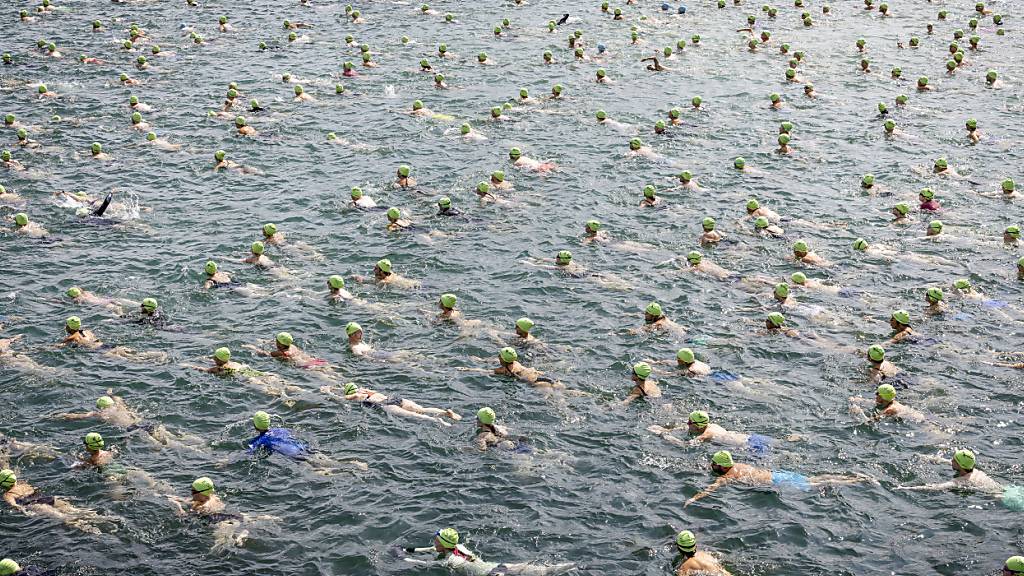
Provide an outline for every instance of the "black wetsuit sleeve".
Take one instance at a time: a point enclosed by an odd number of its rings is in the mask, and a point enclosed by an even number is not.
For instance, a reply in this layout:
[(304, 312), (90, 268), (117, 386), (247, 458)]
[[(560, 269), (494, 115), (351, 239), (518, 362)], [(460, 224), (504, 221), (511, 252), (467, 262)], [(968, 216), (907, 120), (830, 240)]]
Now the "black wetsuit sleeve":
[(108, 192), (102, 204), (96, 209), (92, 213), (93, 216), (101, 217), (109, 206), (112, 200), (113, 192)]

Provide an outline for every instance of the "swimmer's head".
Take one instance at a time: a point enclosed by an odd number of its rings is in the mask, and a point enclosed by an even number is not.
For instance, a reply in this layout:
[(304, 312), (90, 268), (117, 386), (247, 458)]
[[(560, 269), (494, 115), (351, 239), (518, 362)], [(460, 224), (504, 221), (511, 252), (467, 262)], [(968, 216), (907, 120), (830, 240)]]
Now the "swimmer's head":
[(158, 303), (156, 299), (150, 297), (144, 299), (141, 304), (142, 310), (148, 313), (154, 312), (158, 308)]
[(1020, 227), (1016, 225), (1009, 225), (1004, 231), (1004, 240), (1018, 240), (1021, 236)]
[(555, 84), (552, 89), (552, 94), (555, 96), (559, 96), (562, 92), (564, 88), (561, 84)]
[(656, 194), (656, 188), (652, 185), (649, 184), (644, 186), (643, 190), (643, 194), (645, 198), (649, 198), (651, 199), (655, 198)]
[(97, 142), (93, 142), (91, 145), (91, 151), (93, 155), (97, 155), (101, 153), (102, 153), (102, 146), (101, 144)]
[(645, 309), (645, 314), (646, 318), (650, 321), (656, 320), (663, 317), (663, 312), (662, 308), (659, 303), (655, 302), (649, 303)]
[(787, 134), (780, 134), (777, 140), (780, 146), (785, 147), (791, 141), (791, 137)]
[(688, 554), (693, 554), (696, 550), (696, 539), (692, 532), (688, 530), (680, 532), (677, 536), (676, 541), (677, 548), (682, 552)]
[(771, 102), (774, 103), (779, 103), (781, 100), (781, 96), (777, 93), (771, 93), (769, 97)]
[(897, 104), (902, 105), (906, 104), (909, 100), (908, 96), (904, 94), (901, 94), (897, 96), (895, 100)]
[(1015, 556), (1008, 558), (1004, 565), (1004, 572), (1008, 572), (1012, 576), (1016, 576), (1024, 573), (1024, 556)]
[(529, 331), (536, 325), (530, 318), (526, 317), (522, 317), (517, 319), (515, 323), (516, 331), (522, 335), (528, 335)]
[(643, 362), (640, 362), (633, 365), (632, 370), (633, 375), (637, 378), (641, 379), (645, 379), (651, 374), (652, 370), (651, 366), (647, 363)]
[(754, 212), (760, 208), (759, 202), (755, 199), (749, 199), (746, 204), (746, 209), (748, 214)]
[(499, 358), (502, 363), (510, 364), (518, 360), (518, 355), (515, 349), (511, 347), (505, 347), (499, 350)]
[(809, 252), (809, 248), (807, 243), (803, 240), (799, 240), (794, 243), (792, 248), (794, 255), (798, 258), (802, 258), (806, 256)]
[(363, 197), (363, 192), (360, 187), (353, 187), (351, 190), (350, 195), (353, 200), (357, 200)]
[(882, 400), (886, 405), (892, 402), (896, 396), (896, 390), (891, 384), (882, 384), (876, 388), (876, 394), (877, 398)]
[(107, 408), (111, 407), (115, 405), (115, 401), (109, 396), (104, 395), (98, 398), (95, 404), (96, 408), (101, 410)]
[(222, 162), (225, 160), (226, 156), (226, 152), (223, 150), (217, 150), (214, 155), (217, 162)]
[(300, 85), (295, 85), (293, 89), (294, 95), (298, 96), (302, 95), (304, 91), (303, 87)]
[(600, 229), (600, 222), (592, 219), (587, 221), (585, 225), (586, 231), (592, 233), (597, 233)]
[(343, 386), (343, 391), (345, 395), (351, 395), (356, 393), (359, 387), (353, 382), (348, 382)]
[(411, 169), (408, 165), (400, 165), (398, 169), (397, 168), (397, 173), (400, 178), (409, 178)]
[(755, 229), (759, 230), (766, 229), (769, 225), (769, 221), (767, 217), (763, 216), (760, 216), (755, 219), (754, 226), (755, 224)]
[(221, 347), (216, 349), (213, 356), (215, 360), (222, 363), (226, 363), (230, 361), (231, 355), (230, 349), (226, 347)]
[(251, 250), (252, 254), (259, 256), (263, 254), (265, 250), (265, 246), (264, 246), (263, 242), (257, 241), (252, 243)]
[(702, 260), (702, 254), (698, 251), (692, 250), (687, 253), (686, 257), (689, 264), (693, 266), (696, 266), (700, 264)]
[(970, 281), (966, 278), (959, 278), (954, 281), (953, 285), (955, 289), (964, 291), (968, 291), (971, 289), (971, 285)]
[(681, 114), (681, 110), (678, 108), (673, 108), (669, 110), (669, 117), (674, 120), (680, 118)]
[(896, 127), (896, 123), (892, 120), (891, 119), (887, 119), (883, 124), (884, 128), (888, 133), (892, 133)]
[(477, 414), (477, 418), (480, 423), (486, 425), (493, 425), (496, 420), (496, 413), (491, 407), (485, 407), (478, 410)]
[(917, 84), (919, 88), (923, 88), (928, 86), (929, 81), (928, 77), (924, 76), (918, 78)]
[(679, 181), (685, 184), (689, 183), (692, 179), (692, 172), (689, 170), (685, 170), (679, 174)]
[(739, 170), (743, 170), (745, 166), (745, 159), (742, 157), (738, 157), (734, 159), (734, 168), (735, 168)]
[[(691, 348), (682, 348), (677, 351), (676, 357), (678, 363), (685, 365), (689, 365), (695, 362), (695, 355)], [(693, 417), (693, 413), (691, 413), (691, 420)]]
[(255, 429), (262, 432), (269, 430), (271, 421), (270, 415), (264, 411), (257, 411), (252, 417), (252, 422)]
[(131, 116), (131, 121), (133, 124), (137, 124), (141, 123), (142, 119), (142, 115), (138, 112), (134, 112)]
[(68, 318), (67, 317), (65, 325), (68, 332), (75, 332), (81, 329), (82, 324), (81, 319), (77, 316), (72, 316)]
[(937, 172), (943, 171), (948, 168), (948, 163), (946, 159), (939, 157), (934, 163), (933, 169)]
[(147, 141), (154, 141), (158, 138), (157, 137), (156, 133), (151, 131), (146, 134), (146, 137)]
[(927, 288), (926, 295), (926, 299), (929, 304), (936, 304), (940, 302), (944, 299), (944, 295), (942, 289), (937, 287)]
[(691, 99), (691, 103), (694, 108), (698, 108), (701, 106), (702, 102), (702, 98), (699, 96), (695, 96)]
[(76, 298), (81, 295), (82, 291), (78, 286), (72, 286), (66, 291), (66, 295), (70, 298)]
[(865, 174), (862, 178), (862, 187), (869, 188), (873, 186), (875, 182), (875, 178), (874, 175), (869, 173), (870, 174)]
[(895, 311), (891, 315), (891, 321), (896, 323), (902, 326), (910, 326), (910, 318), (909, 314), (906, 310), (900, 309)]
[(400, 210), (396, 207), (391, 207), (387, 209), (386, 215), (389, 221), (394, 222), (400, 219), (401, 215)]
[(556, 264), (561, 265), (568, 265), (572, 259), (572, 255), (570, 251), (566, 250), (560, 250), (556, 255)]
[(884, 348), (880, 345), (875, 344), (870, 346), (867, 351), (868, 358), (873, 362), (882, 362), (885, 357), (885, 352)]
[(275, 340), (278, 346), (286, 349), (290, 347), (294, 340), (291, 334), (287, 332), (281, 332), (276, 335)]
[(17, 213), (14, 217), (15, 224), (19, 227), (23, 227), (29, 224), (29, 216), (25, 213)]
[(16, 484), (17, 478), (13, 470), (8, 469), (0, 470), (0, 490), (6, 492)]
[(362, 331), (361, 327), (358, 323), (354, 322), (350, 322), (345, 326), (346, 335), (350, 337)]
[(986, 74), (986, 81), (990, 84), (994, 84), (998, 77), (998, 74), (996, 70), (988, 70)]
[(907, 203), (902, 202), (895, 205), (892, 210), (893, 214), (899, 217), (906, 217), (908, 214), (910, 209)]
[(200, 477), (193, 481), (191, 485), (191, 491), (193, 495), (198, 495), (209, 496), (213, 494), (215, 489), (213, 481), (207, 477)]
[(452, 200), (446, 196), (439, 199), (437, 203), (439, 207), (442, 211), (450, 209), (452, 205)]
[(377, 261), (376, 266), (377, 269), (384, 273), (391, 273), (392, 269), (392, 262), (388, 259), (381, 259)]
[(328, 284), (330, 288), (337, 290), (344, 288), (345, 284), (344, 279), (339, 275), (331, 275), (328, 279)]
[(629, 142), (629, 146), (630, 150), (637, 151), (642, 147), (642, 140), (638, 138), (632, 138)]
[(86, 434), (83, 441), (87, 449), (92, 452), (98, 451), (103, 449), (105, 445), (103, 437), (99, 433), (91, 432)]
[(772, 312), (767, 315), (766, 324), (769, 329), (777, 328), (781, 328), (785, 323), (785, 319), (784, 315), (779, 312)]
[(799, 285), (803, 285), (806, 283), (807, 279), (806, 275), (802, 272), (796, 272), (791, 275), (791, 279), (793, 283)]
[(520, 149), (516, 147), (514, 147), (510, 149), (509, 153), (509, 157), (514, 161), (518, 160), (521, 156), (522, 155)]
[(503, 171), (499, 170), (491, 172), (491, 181), (496, 183), (500, 183), (504, 182), (505, 175)]
[(702, 221), (702, 229), (707, 232), (713, 231), (716, 226), (716, 222), (713, 218), (709, 217), (705, 217)]
[(715, 472), (720, 474), (726, 472), (734, 466), (733, 458), (730, 452), (725, 450), (721, 450), (716, 452), (712, 457), (712, 468)]
[(788, 284), (784, 282), (775, 285), (773, 292), (774, 296), (780, 299), (787, 299), (790, 293), (790, 288)]
[(459, 540), (459, 533), (454, 528), (445, 528), (438, 531), (435, 536), (435, 541), (441, 545), (441, 547), (447, 550), (453, 550), (458, 546)]
[(457, 297), (453, 294), (449, 293), (445, 293), (440, 296), (439, 303), (442, 309), (447, 310), (453, 310), (455, 307), (457, 301)]
[(1013, 179), (1008, 178), (1001, 181), (1001, 188), (1003, 192), (1008, 194), (1015, 191), (1015, 183)]
[(971, 472), (975, 468), (976, 462), (976, 457), (974, 453), (967, 449), (958, 449), (954, 454), (953, 459), (954, 463), (961, 470), (965, 472)]
[(857, 238), (853, 243), (854, 250), (859, 251), (866, 251), (869, 246), (866, 240), (862, 238)]

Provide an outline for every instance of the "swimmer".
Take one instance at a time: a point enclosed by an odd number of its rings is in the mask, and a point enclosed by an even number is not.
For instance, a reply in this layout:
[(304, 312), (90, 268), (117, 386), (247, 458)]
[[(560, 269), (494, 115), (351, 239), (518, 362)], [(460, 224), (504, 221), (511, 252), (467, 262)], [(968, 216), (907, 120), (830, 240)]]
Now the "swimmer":
[[(688, 415), (687, 429), (688, 435), (692, 437), (689, 441), (682, 440), (672, 435), (673, 428), (668, 428), (655, 425), (648, 427), (648, 430), (660, 436), (670, 443), (679, 447), (695, 446), (704, 443), (711, 443), (744, 448), (759, 456), (763, 456), (771, 450), (773, 439), (757, 434), (747, 434), (728, 430), (717, 424), (711, 423), (709, 414), (702, 410), (694, 410)], [(800, 439), (794, 435), (789, 439)]]
[(640, 138), (632, 138), (629, 142), (629, 151), (627, 152), (627, 156), (641, 156), (654, 161), (659, 161), (665, 157), (654, 151), (649, 147), (644, 145)]
[[(152, 493), (157, 495), (170, 488), (157, 481), (145, 471), (136, 468), (128, 467), (113, 461), (118, 450), (105, 450), (105, 441), (99, 433), (91, 432), (84, 436), (84, 445), (86, 449), (86, 455), (71, 466), (72, 469), (90, 467), (97, 469), (107, 481), (117, 484), (128, 482), (147, 489)], [(117, 500), (124, 499), (123, 489), (116, 488), (111, 491), (111, 496)]]
[(294, 102), (312, 102), (316, 100), (313, 97), (304, 91), (304, 89), (301, 84), (296, 84), (293, 89), (295, 97), (293, 99)]
[(377, 207), (377, 205), (373, 198), (365, 195), (361, 188), (357, 187), (352, 187), (350, 195), (352, 205), (361, 208), (368, 209)]
[(796, 300), (790, 297), (790, 288), (788, 284), (784, 282), (776, 284), (773, 289), (772, 296), (775, 301), (779, 303), (782, 308), (791, 308), (796, 306)]
[(355, 322), (350, 322), (346, 325), (345, 329), (348, 340), (348, 345), (351, 352), (358, 356), (366, 356), (375, 350), (367, 343), (363, 341), (363, 331), (360, 325)]
[(0, 151), (0, 160), (6, 169), (18, 172), (25, 171), (24, 165), (19, 161), (13, 158), (11, 152), (8, 150)]
[[(906, 420), (917, 423), (922, 423), (927, 420), (924, 414), (897, 401), (895, 388), (889, 384), (882, 384), (877, 387), (874, 400), (858, 397), (849, 397), (850, 414), (864, 422), (890, 417)], [(873, 403), (876, 411), (870, 418), (866, 415), (861, 405), (869, 405)]]
[(214, 152), (215, 164), (212, 171), (216, 171), (223, 169), (230, 169), (243, 174), (259, 174), (260, 171), (252, 167), (239, 164), (227, 158), (225, 150), (218, 150)]
[(337, 462), (321, 452), (310, 449), (306, 443), (293, 438), (291, 430), (284, 428), (270, 428), (271, 418), (267, 412), (259, 411), (252, 416), (253, 426), (257, 432), (257, 436), (246, 443), (247, 454), (269, 455), (276, 453), (307, 464), (319, 475), (328, 476), (336, 474), (341, 464), (352, 466), (362, 471), (366, 471), (369, 467), (366, 463), (356, 460)]
[(55, 418), (72, 421), (95, 419), (106, 424), (124, 429), (127, 432), (141, 431), (145, 433), (146, 440), (157, 446), (165, 446), (177, 448), (186, 448), (199, 451), (206, 441), (202, 438), (181, 433), (177, 434), (169, 432), (163, 424), (155, 422), (147, 422), (127, 405), (124, 398), (113, 394), (113, 390), (108, 388), (105, 395), (98, 398), (95, 404), (95, 410), (79, 413), (67, 413), (55, 414)]
[(540, 370), (523, 366), (518, 361), (518, 354), (513, 347), (504, 347), (498, 352), (499, 367), (493, 370), (461, 367), (457, 370), (501, 375), (511, 377), (530, 384), (537, 388), (556, 389), (565, 389), (564, 384), (545, 376)]
[(958, 178), (962, 177), (948, 162), (945, 158), (940, 157), (934, 162), (932, 171), (936, 174), (949, 176)]
[(953, 293), (965, 299), (978, 301), (982, 301), (986, 300), (985, 295), (978, 289), (973, 286), (967, 278), (959, 278), (954, 281), (952, 287)]
[(937, 314), (945, 311), (944, 294), (940, 287), (931, 287), (926, 290), (925, 294), (925, 298), (927, 305), (925, 311), (930, 314)]
[(661, 204), (661, 199), (656, 196), (656, 188), (652, 185), (649, 184), (644, 186), (643, 191), (643, 197), (638, 206), (645, 207), (649, 207), (656, 206)]
[(662, 395), (656, 381), (648, 378), (653, 370), (647, 362), (640, 362), (633, 365), (631, 369), (631, 381), (634, 385), (627, 396), (621, 403), (627, 405), (640, 398), (650, 397), (651, 398), (660, 398)]
[(676, 540), (676, 547), (680, 554), (681, 562), (676, 572), (676, 576), (733, 576), (730, 572), (723, 568), (718, 560), (710, 554), (701, 550), (697, 550), (696, 538), (691, 531), (685, 530), (678, 534)]
[(28, 460), (33, 461), (39, 459), (44, 459), (50, 461), (55, 460), (61, 456), (56, 450), (48, 445), (16, 440), (13, 437), (0, 433), (0, 468), (4, 468), (8, 467), (12, 456), (16, 457), (17, 461)]
[(785, 232), (782, 228), (774, 224), (771, 224), (767, 218), (763, 216), (759, 216), (754, 221), (755, 234), (763, 237), (778, 238), (784, 236)]
[(777, 139), (779, 147), (776, 151), (780, 154), (789, 154), (793, 151), (788, 145), (792, 138), (787, 134), (780, 134)]
[(118, 300), (113, 298), (103, 297), (91, 292), (85, 290), (77, 286), (71, 286), (64, 294), (73, 302), (77, 304), (84, 304), (96, 306), (102, 306), (119, 316), (123, 315), (122, 302), (128, 302)]
[(702, 246), (711, 246), (715, 245), (723, 239), (723, 235), (716, 230), (716, 221), (710, 217), (705, 217), (702, 221), (702, 232), (699, 238), (699, 241)]
[(460, 128), (460, 134), (463, 139), (467, 141), (478, 142), (487, 140), (486, 136), (473, 129), (469, 123), (463, 123)]
[(437, 316), (438, 319), (452, 322), (459, 327), (464, 332), (480, 327), (483, 323), (479, 320), (467, 320), (461, 312), (455, 309), (457, 302), (457, 298), (454, 294), (446, 293), (440, 296), (438, 304), (441, 311)]
[(13, 191), (9, 191), (2, 185), (0, 185), (0, 204), (16, 205), (25, 204), (25, 199)]
[(204, 266), (204, 272), (206, 276), (203, 287), (207, 290), (219, 287), (230, 286), (236, 284), (227, 273), (219, 270), (216, 262), (211, 260), (206, 262)]
[(815, 266), (824, 267), (828, 267), (833, 264), (809, 249), (805, 240), (799, 240), (793, 244), (793, 257), (796, 261)]
[[(419, 287), (419, 282), (402, 276), (394, 272), (392, 264), (389, 259), (380, 259), (375, 265), (373, 271), (374, 277), (372, 281), (384, 285), (390, 285), (400, 289), (414, 289)], [(358, 282), (368, 282), (371, 280), (361, 276), (352, 277)]]
[(416, 183), (415, 179), (411, 178), (410, 175), (411, 170), (409, 166), (405, 165), (400, 165), (396, 172), (397, 176), (395, 184), (397, 187), (404, 188), (415, 187)]
[(500, 170), (494, 170), (490, 176), (490, 186), (495, 189), (505, 191), (509, 191), (513, 190), (513, 186), (510, 182), (506, 181), (504, 172)]
[[(187, 499), (172, 495), (167, 496), (168, 501), (176, 507), (176, 513), (180, 516), (187, 516), (193, 514), (202, 519), (209, 521), (214, 527), (215, 543), (212, 550), (221, 550), (229, 546), (236, 547), (243, 547), (249, 536), (249, 531), (241, 526), (249, 519), (244, 514), (236, 513), (225, 513), (226, 506), (220, 498), (216, 495), (214, 482), (209, 477), (199, 477), (191, 483), (191, 498)], [(188, 506), (187, 512), (184, 506)]]
[(977, 129), (977, 120), (972, 118), (966, 121), (965, 125), (968, 132), (968, 136), (972, 143), (978, 143), (981, 138), (981, 133)]
[(237, 129), (237, 133), (242, 136), (257, 136), (257, 131), (253, 127), (248, 125), (245, 117), (241, 116), (237, 116), (235, 119), (235, 125)]
[(123, 85), (128, 86), (139, 85), (143, 83), (136, 79), (132, 78), (125, 73), (120, 73), (119, 80)]
[(891, 327), (895, 332), (888, 342), (894, 344), (908, 338), (912, 338), (914, 334), (910, 324), (910, 318), (909, 313), (905, 310), (900, 309), (892, 312), (889, 322)]
[(241, 262), (255, 265), (262, 268), (269, 268), (275, 266), (275, 263), (264, 254), (265, 250), (264, 242), (258, 241), (252, 243), (250, 248), (251, 252), (250, 256), (244, 258)]
[(929, 491), (961, 490), (999, 496), (1003, 493), (1004, 487), (999, 483), (980, 470), (976, 469), (976, 456), (972, 451), (965, 449), (958, 449), (954, 454), (950, 462), (954, 475), (953, 479), (945, 482), (915, 486), (896, 486), (894, 490)]
[(394, 231), (403, 229), (412, 226), (412, 222), (407, 219), (401, 217), (401, 211), (396, 207), (392, 207), (387, 210), (386, 215), (388, 221), (387, 228), (388, 231)]
[(432, 546), (421, 548), (406, 548), (405, 551), (411, 553), (438, 553), (437, 560), (429, 561), (405, 558), (406, 562), (424, 566), (439, 566), (467, 576), (505, 575), (512, 576), (555, 576), (569, 572), (575, 568), (575, 564), (571, 563), (544, 565), (533, 563), (503, 563), (487, 562), (477, 556), (467, 548), (459, 543), (460, 539), (459, 533), (454, 528), (445, 528), (435, 533)]
[(491, 407), (485, 407), (478, 410), (477, 415), (477, 434), (474, 440), (474, 444), (480, 451), (484, 451), (493, 446), (508, 450), (516, 450), (518, 443), (509, 439), (509, 432), (506, 427), (496, 424), (496, 412)]
[(299, 368), (329, 372), (334, 372), (329, 363), (325, 360), (306, 353), (294, 345), (294, 340), (289, 332), (281, 332), (275, 335), (275, 349), (269, 351), (250, 345), (243, 345), (243, 347), (251, 350), (260, 356), (269, 356), (292, 364)]
[(695, 355), (692, 349), (688, 348), (680, 348), (676, 355), (676, 366), (685, 373), (683, 374), (690, 377), (703, 377), (711, 374), (711, 369), (709, 365), (696, 359)]
[(13, 215), (14, 228), (13, 233), (30, 238), (44, 238), (50, 233), (44, 228), (38, 224), (30, 220), (26, 213), (21, 212)]
[(685, 335), (686, 330), (678, 324), (668, 318), (664, 313), (659, 303), (655, 302), (650, 302), (644, 310), (644, 324), (643, 328), (631, 330), (631, 333), (663, 331), (670, 332), (677, 336), (681, 337)]
[(894, 217), (892, 223), (894, 224), (905, 225), (913, 223), (913, 219), (909, 217), (909, 211), (910, 209), (908, 204), (904, 202), (899, 202), (890, 210)]
[(581, 243), (585, 245), (595, 242), (602, 243), (608, 242), (610, 239), (607, 232), (600, 230), (601, 226), (600, 222), (592, 219), (587, 221), (584, 228), (585, 236), (581, 239)]
[(802, 272), (797, 272), (792, 274), (790, 279), (794, 284), (807, 289), (820, 291), (832, 295), (838, 295), (842, 292), (842, 288), (835, 286), (825, 284), (817, 280), (808, 277)]
[(151, 131), (146, 134), (146, 142), (165, 151), (178, 151), (182, 148), (182, 144), (174, 144), (165, 139), (158, 137), (156, 133)]
[[(271, 396), (287, 398), (288, 393), (300, 392), (304, 391), (301, 387), (286, 384), (279, 376), (271, 373), (258, 371), (238, 362), (231, 360), (231, 350), (225, 346), (215, 350), (212, 358), (215, 363), (211, 366), (200, 366), (182, 363), (181, 367), (194, 369), (203, 372), (219, 375), (236, 376), (243, 378), (248, 384), (261, 388), (263, 392)], [(285, 404), (293, 404), (293, 401), (289, 400)]]
[[(443, 419), (446, 417), (454, 421), (460, 421), (462, 417), (451, 409), (430, 408), (422, 406), (413, 401), (396, 396), (390, 396), (368, 388), (358, 387), (355, 383), (349, 382), (344, 385), (343, 396), (344, 400), (359, 402), (368, 407), (378, 408), (393, 416), (412, 418), (434, 422), (447, 427), (452, 425)], [(329, 386), (321, 387), (321, 392), (333, 397), (340, 397)]]
[(802, 491), (809, 491), (813, 488), (830, 485), (849, 485), (867, 482), (878, 482), (873, 478), (864, 474), (857, 474), (852, 476), (828, 474), (808, 477), (801, 474), (784, 470), (770, 470), (740, 463), (735, 463), (730, 452), (723, 450), (715, 453), (711, 460), (711, 469), (718, 477), (712, 484), (686, 501), (684, 508), (708, 496), (718, 489), (732, 483), (739, 483), (752, 486), (761, 486), (792, 487)]
[(0, 491), (5, 502), (14, 509), (28, 516), (43, 516), (60, 521), (69, 527), (94, 535), (102, 534), (98, 526), (119, 524), (123, 519), (115, 516), (105, 516), (86, 508), (75, 507), (64, 498), (44, 495), (24, 480), (19, 480), (11, 469), (2, 469), (0, 473)]
[(461, 216), (462, 214), (458, 209), (453, 206), (450, 197), (445, 196), (439, 199), (437, 203), (438, 207), (437, 215), (442, 216)]
[(1020, 227), (1016, 225), (1010, 225), (1004, 229), (1003, 238), (1004, 245), (1013, 246), (1018, 246), (1021, 235)]
[(603, 110), (598, 110), (595, 115), (599, 124), (610, 127), (622, 133), (632, 132), (635, 128), (633, 126), (608, 118), (607, 113)]
[(746, 218), (755, 219), (759, 217), (766, 217), (770, 222), (777, 223), (781, 221), (781, 216), (775, 212), (766, 207), (761, 206), (757, 199), (749, 199), (746, 204)]
[(778, 312), (771, 312), (766, 316), (765, 327), (768, 334), (781, 333), (790, 337), (798, 337), (799, 333), (795, 330), (785, 326), (785, 316)]
[(668, 113), (668, 120), (673, 126), (677, 126), (682, 124), (681, 115), (681, 110), (678, 108), (671, 108)]
[(540, 341), (533, 335), (530, 332), (536, 325), (534, 321), (528, 317), (521, 317), (514, 322), (514, 331), (517, 337), (519, 337), (524, 344), (539, 343)]
[(535, 172), (544, 173), (548, 172), (557, 168), (556, 164), (550, 161), (542, 162), (523, 155), (518, 147), (514, 147), (510, 149), (509, 156), (515, 167), (527, 169)]
[(920, 210), (933, 212), (940, 210), (941, 207), (939, 202), (935, 198), (935, 193), (928, 187), (922, 189), (919, 193), (918, 199), (920, 203)]
[(692, 172), (688, 170), (685, 170), (679, 174), (678, 178), (680, 183), (680, 187), (691, 190), (698, 191), (704, 190), (693, 178)]
[(18, 140), (16, 145), (24, 148), (28, 148), (32, 149), (40, 147), (40, 143), (34, 140), (28, 139), (27, 134), (28, 134), (27, 130), (23, 128), (19, 128), (16, 133)]
[(550, 270), (554, 270), (571, 277), (580, 278), (587, 276), (589, 273), (585, 267), (573, 261), (573, 256), (571, 252), (567, 250), (560, 250), (554, 259), (545, 258), (536, 260), (523, 260), (522, 262), (529, 265)]
[(688, 272), (697, 272), (709, 275), (719, 280), (724, 280), (732, 276), (733, 272), (722, 267), (705, 259), (699, 251), (693, 250), (687, 253), (686, 257), (688, 265), (681, 270)]
[(138, 97), (135, 95), (131, 95), (129, 99), (129, 105), (133, 110), (144, 113), (148, 113), (153, 111), (153, 108), (147, 104), (140, 102)]
[(886, 378), (891, 378), (897, 375), (901, 371), (893, 364), (885, 359), (885, 349), (881, 346), (876, 344), (870, 346), (867, 351), (867, 357), (869, 361), (869, 381), (875, 383), (879, 382)]
[(421, 100), (415, 100), (412, 104), (409, 114), (414, 116), (425, 117), (430, 117), (434, 115), (434, 112), (430, 109), (425, 107)]

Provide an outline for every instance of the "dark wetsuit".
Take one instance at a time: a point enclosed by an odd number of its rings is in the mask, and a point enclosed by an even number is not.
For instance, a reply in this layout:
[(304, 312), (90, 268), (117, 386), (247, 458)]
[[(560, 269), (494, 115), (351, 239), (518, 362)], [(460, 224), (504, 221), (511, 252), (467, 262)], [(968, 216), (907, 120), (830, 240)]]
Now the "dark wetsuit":
[(258, 452), (271, 453), (278, 453), (296, 459), (300, 459), (309, 453), (308, 446), (303, 442), (292, 438), (290, 430), (282, 428), (271, 428), (250, 441), (247, 445), (249, 454), (254, 454)]

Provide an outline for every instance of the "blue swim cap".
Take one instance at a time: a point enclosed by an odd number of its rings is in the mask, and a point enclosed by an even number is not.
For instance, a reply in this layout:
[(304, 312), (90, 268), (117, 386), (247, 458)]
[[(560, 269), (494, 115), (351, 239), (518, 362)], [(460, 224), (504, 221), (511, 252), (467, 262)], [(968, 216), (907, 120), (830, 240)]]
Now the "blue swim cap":
[(669, 4), (665, 3), (664, 2), (661, 6), (661, 9), (664, 11), (668, 11), (670, 8)]
[(606, 50), (606, 49), (605, 45), (601, 44), (598, 44), (597, 47), (599, 55), (600, 53), (604, 53)]
[(678, 8), (678, 14), (685, 14), (687, 10), (686, 6), (684, 5), (680, 5)]

